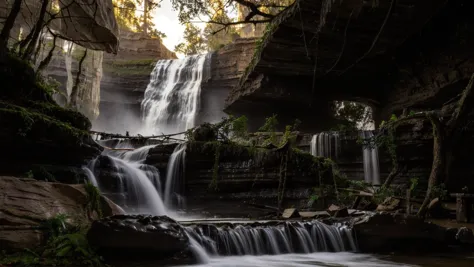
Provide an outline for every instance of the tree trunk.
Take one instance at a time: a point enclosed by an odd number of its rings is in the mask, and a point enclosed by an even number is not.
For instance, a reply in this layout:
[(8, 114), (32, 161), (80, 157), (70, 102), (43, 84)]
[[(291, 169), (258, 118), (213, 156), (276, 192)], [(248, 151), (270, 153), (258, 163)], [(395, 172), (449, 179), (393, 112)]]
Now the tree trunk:
[(55, 34), (53, 40), (53, 45), (49, 52), (47, 56), (42, 60), (37, 69), (37, 74), (39, 74), (47, 67), (51, 60), (53, 56), (55, 48), (56, 48), (56, 41), (57, 37)]
[(82, 73), (82, 66), (85, 59), (87, 55), (87, 51), (89, 51), (86, 49), (82, 57), (79, 62), (78, 71), (76, 77), (75, 82), (73, 86), (71, 91), (69, 107), (74, 108), (72, 109), (77, 109), (77, 100), (79, 87), (80, 81), (80, 77)]
[(34, 28), (34, 31), (31, 39), (28, 46), (25, 51), (22, 58), (25, 60), (29, 58), (33, 52), (38, 40), (40, 34), (43, 28), (44, 20), (47, 9), (49, 2), (49, 0), (43, 0), (38, 20)]
[(15, 0), (15, 1), (12, 6), (12, 8), (5, 22), (2, 30), (0, 34), (0, 50), (5, 51), (7, 50), (7, 46), (10, 35), (11, 30), (13, 27), (17, 16), (21, 9), (22, 0)]
[(427, 113), (427, 116), (431, 123), (433, 128), (433, 160), (431, 172), (429, 178), (427, 191), (423, 202), (418, 212), (418, 216), (425, 217), (427, 211), (427, 207), (431, 200), (432, 196), (433, 187), (437, 185), (441, 177), (444, 173), (445, 161), (444, 141), (444, 137), (443, 129), (438, 117), (431, 113)]
[(149, 5), (148, 0), (144, 0), (144, 16), (143, 27), (143, 31), (147, 36), (148, 32), (148, 19)]

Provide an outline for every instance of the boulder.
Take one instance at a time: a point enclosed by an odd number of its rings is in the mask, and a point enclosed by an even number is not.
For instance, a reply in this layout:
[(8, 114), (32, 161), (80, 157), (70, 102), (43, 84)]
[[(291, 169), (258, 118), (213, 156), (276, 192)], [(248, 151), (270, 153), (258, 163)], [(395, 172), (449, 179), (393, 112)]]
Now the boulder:
[(180, 224), (166, 216), (126, 215), (117, 215), (93, 222), (87, 236), (90, 243), (99, 249), (99, 253), (109, 262), (118, 262), (140, 260), (140, 261), (159, 260), (159, 261), (185, 255), (189, 258), (193, 258), (190, 252), (190, 241), (184, 229)]
[(363, 217), (355, 218), (353, 226), (356, 233), (360, 252), (367, 253), (411, 252), (421, 252), (426, 251), (430, 252), (447, 249), (453, 239), (453, 232), (443, 227), (425, 221), (421, 218), (399, 214), (393, 214), (381, 212), (377, 213), (372, 213)]
[[(60, 214), (65, 214), (69, 216), (71, 220), (88, 220), (83, 210), (86, 203), (86, 193), (83, 185), (70, 185), (66, 184), (37, 181), (33, 179), (27, 179), (12, 177), (6, 177), (0, 176), (0, 242), (2, 245), (2, 250), (18, 250), (26, 248), (33, 249), (41, 244), (42, 238), (41, 224), (46, 220)], [(103, 196), (102, 199), (102, 211), (104, 216), (123, 213), (122, 209)]]
[(217, 139), (217, 132), (212, 125), (208, 123), (205, 123), (198, 126), (194, 129), (192, 133), (192, 137), (194, 141), (203, 141), (201, 142), (216, 141)]
[(462, 243), (473, 244), (474, 244), (474, 235), (472, 230), (466, 227), (461, 227), (457, 232), (455, 236), (456, 240), (457, 240)]

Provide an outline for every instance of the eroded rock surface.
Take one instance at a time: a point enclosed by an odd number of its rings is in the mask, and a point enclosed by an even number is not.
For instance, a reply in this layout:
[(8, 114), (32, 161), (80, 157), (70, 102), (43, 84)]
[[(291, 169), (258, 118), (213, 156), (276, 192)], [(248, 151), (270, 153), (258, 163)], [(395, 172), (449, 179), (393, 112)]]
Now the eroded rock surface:
[[(70, 185), (66, 184), (37, 181), (33, 179), (0, 176), (0, 242), (2, 250), (30, 248), (31, 249), (36, 248), (42, 241), (42, 233), (41, 226), (42, 222), (59, 214), (65, 214), (69, 216), (71, 220), (87, 220), (84, 210), (87, 201), (85, 191), (83, 185)], [(101, 201), (101, 206), (104, 217), (123, 213), (122, 209), (106, 198), (102, 196)]]
[(110, 262), (126, 260), (138, 260), (142, 261), (155, 260), (163, 260), (173, 258), (192, 258), (189, 248), (190, 244), (189, 239), (181, 225), (175, 221), (166, 216), (125, 215), (117, 215), (100, 220), (93, 223), (88, 233), (88, 238), (91, 244), (98, 248), (100, 253)]

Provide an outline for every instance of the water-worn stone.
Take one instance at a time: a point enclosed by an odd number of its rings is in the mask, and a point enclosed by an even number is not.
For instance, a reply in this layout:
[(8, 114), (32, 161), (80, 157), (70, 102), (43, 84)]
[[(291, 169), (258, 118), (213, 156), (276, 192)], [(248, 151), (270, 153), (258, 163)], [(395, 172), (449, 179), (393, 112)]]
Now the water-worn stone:
[(90, 243), (99, 249), (100, 254), (104, 256), (107, 261), (138, 260), (162, 260), (175, 257), (177, 255), (187, 255), (192, 258), (191, 253), (189, 253), (189, 239), (181, 225), (175, 221), (166, 216), (125, 215), (117, 215), (93, 222), (87, 236)]
[(372, 213), (372, 214), (354, 219), (354, 229), (358, 238), (359, 251), (366, 253), (371, 253), (400, 251), (411, 252), (434, 251), (446, 249), (452, 240), (452, 232), (438, 225), (427, 222), (420, 218), (398, 214), (381, 213)]
[[(71, 220), (87, 220), (86, 214), (83, 210), (87, 202), (85, 189), (83, 185), (72, 185), (37, 181), (33, 179), (0, 176), (0, 242), (2, 250), (13, 250), (27, 248), (32, 249), (37, 247), (42, 242), (42, 232), (40, 228), (42, 222), (59, 214), (65, 214), (69, 216)], [(103, 215), (108, 216), (122, 213), (122, 209), (103, 196), (101, 202), (102, 211)]]

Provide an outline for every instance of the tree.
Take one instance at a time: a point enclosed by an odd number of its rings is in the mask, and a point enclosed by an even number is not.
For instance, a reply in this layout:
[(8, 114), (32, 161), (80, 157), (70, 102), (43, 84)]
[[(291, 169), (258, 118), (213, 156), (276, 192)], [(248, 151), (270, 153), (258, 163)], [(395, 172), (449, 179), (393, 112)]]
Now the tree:
[(333, 108), (335, 114), (335, 118), (339, 119), (344, 121), (345, 129), (350, 130), (364, 129), (368, 127), (373, 122), (372, 117), (372, 113), (370, 107), (360, 103), (347, 101), (335, 101)]
[(203, 53), (207, 50), (206, 48), (205, 39), (202, 34), (200, 29), (195, 26), (191, 23), (186, 23), (186, 27), (184, 33), (184, 38), (186, 41), (186, 43), (181, 43), (175, 46), (175, 52), (182, 53), (186, 55), (190, 55)]
[(220, 32), (229, 27), (244, 24), (262, 24), (271, 22), (275, 17), (277, 15), (290, 5), (294, 3), (294, 0), (228, 0), (224, 6), (226, 8), (233, 9), (234, 11), (239, 7), (244, 7), (248, 9), (247, 15), (243, 19), (228, 21), (218, 19), (223, 17), (215, 13), (220, 12), (220, 9), (212, 9), (213, 5), (215, 5), (215, 1), (203, 0), (183, 1), (185, 0), (171, 0), (173, 6), (179, 13), (179, 21), (184, 24), (189, 22), (201, 16), (205, 16), (211, 18), (206, 22), (215, 24), (220, 26), (214, 33)]
[[(0, 53), (4, 53), (3, 52), (7, 50), (8, 38), (9, 40), (11, 30), (13, 27), (17, 16), (20, 11), (22, 2), (22, 0), (15, 0), (15, 1), (12, 6), (12, 8), (5, 22), (2, 30), (0, 34)], [(0, 54), (0, 57), (4, 55)]]
[[(227, 29), (224, 31), (218, 31), (222, 26), (217, 24), (211, 23), (207, 23), (204, 32), (207, 43), (208, 49), (212, 51), (217, 50), (223, 46), (232, 42), (234, 38), (238, 37), (237, 31), (233, 28)], [(209, 0), (210, 10), (211, 15), (212, 13), (211, 21), (219, 21), (223, 23), (228, 23), (232, 21), (227, 14), (225, 6), (222, 0)]]
[[(130, 31), (138, 32), (142, 32), (151, 37), (161, 39), (166, 38), (166, 35), (160, 31), (154, 28), (153, 17), (152, 13), (155, 9), (160, 7), (160, 0), (113, 0), (115, 15), (119, 26)], [(140, 8), (143, 6), (143, 9)]]

